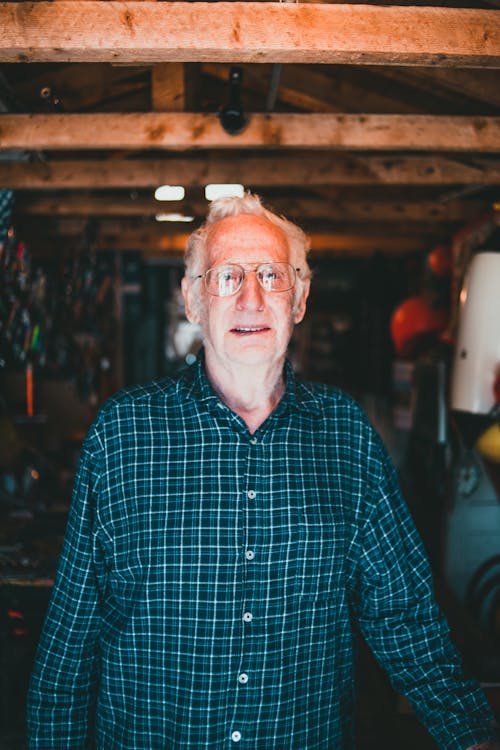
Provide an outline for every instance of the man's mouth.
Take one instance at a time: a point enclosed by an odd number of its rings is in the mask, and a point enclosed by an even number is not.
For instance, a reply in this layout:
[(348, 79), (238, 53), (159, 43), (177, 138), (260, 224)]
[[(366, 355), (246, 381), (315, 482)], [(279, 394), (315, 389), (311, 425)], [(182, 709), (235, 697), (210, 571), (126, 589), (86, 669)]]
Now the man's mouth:
[(266, 332), (271, 329), (267, 326), (236, 326), (231, 329), (231, 332), (241, 336), (249, 335), (258, 334)]

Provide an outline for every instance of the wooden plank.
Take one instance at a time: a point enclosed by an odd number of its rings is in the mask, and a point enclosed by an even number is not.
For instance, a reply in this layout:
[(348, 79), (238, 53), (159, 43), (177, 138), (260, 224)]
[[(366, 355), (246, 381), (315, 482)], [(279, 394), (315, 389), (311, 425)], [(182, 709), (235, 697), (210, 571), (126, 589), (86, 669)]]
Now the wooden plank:
[(82, 160), (41, 161), (30, 163), (0, 162), (0, 187), (22, 190), (33, 189), (95, 189), (126, 188), (130, 189), (153, 188), (165, 183), (182, 184), (187, 187), (202, 186), (214, 182), (237, 182), (254, 189), (260, 186), (296, 186), (401, 185), (500, 185), (500, 158), (469, 158), (465, 160), (447, 158), (440, 156), (354, 156), (305, 152), (298, 154), (242, 157), (238, 155), (230, 156), (202, 155), (194, 159), (180, 158), (146, 160), (142, 159), (108, 161)]
[(158, 111), (182, 112), (185, 107), (185, 98), (184, 65), (181, 63), (167, 63), (155, 65), (152, 69), (151, 74), (151, 107), (153, 111), (160, 112)]
[(190, 61), (311, 63), (462, 66), (499, 68), (500, 63), (500, 17), (495, 11), (460, 8), (377, 6), (370, 5), (237, 2), (97, 2), (90, 0), (7, 3), (0, 4), (1, 47), (0, 62), (106, 62), (123, 63), (186, 62)]
[(54, 113), (36, 115), (14, 114), (0, 114), (0, 149), (52, 150), (101, 149), (144, 149), (185, 150), (209, 148), (231, 149), (266, 148), (294, 148), (366, 150), (460, 151), (496, 153), (500, 151), (500, 117), (472, 117), (413, 115), (287, 114), (252, 114), (244, 131), (236, 136), (225, 133), (216, 114), (182, 113), (130, 113), (62, 114)]
[(353, 233), (328, 233), (314, 233), (309, 235), (311, 240), (311, 251), (313, 255), (325, 254), (368, 255), (378, 252), (393, 254), (401, 254), (426, 251), (426, 239), (417, 235), (392, 236), (385, 233), (378, 235), (361, 236)]
[(475, 217), (485, 210), (485, 203), (477, 201), (458, 201), (442, 204), (432, 201), (408, 201), (403, 198), (399, 201), (385, 201), (381, 198), (369, 201), (324, 200), (304, 198), (297, 199), (289, 198), (277, 199), (273, 198), (271, 203), (274, 210), (285, 215), (293, 220), (312, 219), (318, 219), (336, 222), (415, 222), (436, 223), (462, 222), (466, 219)]
[[(318, 200), (305, 198), (299, 199), (275, 197), (271, 201), (273, 210), (297, 220), (308, 219), (325, 219), (329, 221), (397, 222), (405, 220), (415, 222), (462, 222), (480, 215), (487, 207), (484, 201), (457, 201), (450, 203), (440, 204), (433, 201), (372, 201)], [(72, 194), (57, 198), (47, 197), (16, 199), (16, 214), (24, 216), (38, 215), (55, 217), (70, 216), (154, 216), (158, 213), (171, 211), (203, 217), (207, 210), (207, 202), (191, 200), (173, 203), (162, 203), (150, 198), (139, 197), (132, 199), (129, 194), (103, 197)]]
[[(370, 255), (376, 252), (392, 254), (400, 254), (424, 252), (429, 249), (429, 238), (415, 233), (403, 235), (371, 232), (366, 234), (355, 232), (310, 232), (311, 255)], [(114, 225), (100, 221), (96, 229), (94, 245), (97, 250), (140, 250), (146, 257), (152, 253), (163, 255), (175, 254), (182, 257), (189, 233), (166, 232), (164, 225), (146, 226), (124, 227), (120, 221)], [(52, 253), (54, 247), (61, 246), (61, 238), (64, 238), (64, 248), (70, 247), (72, 237), (81, 243), (81, 234), (85, 231), (86, 221), (67, 220), (58, 222), (56, 233), (44, 231), (45, 227), (26, 227), (23, 236), (34, 255), (38, 255), (38, 247), (52, 246)]]

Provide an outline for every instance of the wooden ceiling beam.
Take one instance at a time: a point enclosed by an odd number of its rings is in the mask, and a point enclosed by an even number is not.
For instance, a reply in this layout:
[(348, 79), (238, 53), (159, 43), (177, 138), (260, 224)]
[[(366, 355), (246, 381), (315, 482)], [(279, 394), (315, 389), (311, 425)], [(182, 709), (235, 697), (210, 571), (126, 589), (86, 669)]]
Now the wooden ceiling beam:
[[(485, 201), (455, 201), (451, 203), (439, 203), (435, 201), (408, 201), (402, 200), (398, 202), (377, 200), (369, 201), (356, 201), (301, 199), (276, 197), (271, 200), (273, 210), (299, 221), (305, 219), (326, 219), (330, 221), (397, 222), (401, 221), (424, 222), (461, 222), (471, 220), (486, 210)], [(16, 202), (16, 216), (44, 215), (52, 217), (73, 216), (154, 216), (159, 213), (176, 212), (202, 217), (207, 213), (207, 201), (158, 202), (152, 199), (142, 197), (133, 199), (128, 194), (121, 196), (82, 196), (73, 194), (58, 198), (44, 197), (21, 199)]]
[(459, 8), (416, 7), (255, 2), (100, 2), (92, 0), (60, 1), (56, 2), (6, 2), (0, 4), (1, 47), (0, 62), (98, 62), (133, 63), (217, 61), (224, 62), (280, 62), (406, 65), (434, 65), (448, 67), (500, 67), (500, 20), (496, 11)]
[(372, 185), (415, 185), (419, 186), (442, 185), (500, 185), (500, 158), (452, 158), (440, 156), (387, 156), (331, 154), (305, 152), (296, 154), (243, 157), (239, 155), (206, 155), (189, 158), (110, 160), (54, 160), (17, 163), (0, 160), (0, 187), (18, 190), (93, 189), (127, 188), (131, 190), (156, 187), (162, 184), (182, 184), (186, 187), (200, 187), (209, 183), (238, 182), (249, 188), (270, 187)]
[[(398, 255), (403, 254), (425, 252), (431, 243), (427, 237), (413, 233), (403, 235), (371, 232), (364, 234), (358, 232), (338, 231), (334, 232), (309, 232), (312, 256), (329, 255), (366, 256), (378, 252)], [(92, 245), (98, 251), (109, 250), (118, 251), (139, 250), (146, 256), (152, 252), (163, 255), (176, 254), (181, 257), (185, 249), (188, 233), (168, 232), (161, 225), (139, 226), (127, 227), (126, 232), (120, 222), (111, 223), (99, 221), (93, 234)], [(52, 246), (52, 254), (59, 246), (64, 252), (74, 239), (81, 244), (83, 234), (87, 225), (85, 220), (59, 220), (52, 231), (45, 231), (36, 225), (23, 227), (23, 239), (29, 244), (30, 250), (34, 255), (38, 254), (38, 247)]]
[(237, 135), (230, 135), (223, 130), (217, 115), (194, 113), (148, 113), (42, 114), (37, 115), (0, 114), (0, 149), (52, 150), (151, 149), (169, 150), (274, 148), (295, 149), (300, 148), (350, 150), (459, 151), (500, 153), (500, 117), (474, 117), (417, 115), (285, 114), (252, 114), (244, 131)]

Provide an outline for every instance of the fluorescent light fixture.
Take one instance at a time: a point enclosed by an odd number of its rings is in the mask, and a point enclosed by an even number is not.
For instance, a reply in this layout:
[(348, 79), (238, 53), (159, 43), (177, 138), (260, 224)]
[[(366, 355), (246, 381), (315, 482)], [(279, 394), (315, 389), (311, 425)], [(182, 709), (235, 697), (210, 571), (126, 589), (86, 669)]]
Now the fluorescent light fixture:
[(185, 196), (185, 189), (183, 186), (169, 185), (162, 185), (157, 188), (154, 195), (155, 199), (159, 201), (174, 201), (183, 200)]
[(156, 221), (163, 222), (181, 222), (186, 223), (194, 221), (194, 216), (190, 216), (177, 213), (158, 213), (155, 217)]
[(208, 184), (205, 188), (205, 198), (210, 201), (224, 197), (243, 197), (244, 193), (244, 186), (240, 184)]

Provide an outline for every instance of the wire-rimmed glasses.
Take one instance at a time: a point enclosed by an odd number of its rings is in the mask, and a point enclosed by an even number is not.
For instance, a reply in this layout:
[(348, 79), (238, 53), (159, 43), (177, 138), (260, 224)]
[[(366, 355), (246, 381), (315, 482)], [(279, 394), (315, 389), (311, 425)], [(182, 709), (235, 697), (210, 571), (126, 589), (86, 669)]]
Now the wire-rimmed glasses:
[(301, 270), (286, 262), (264, 262), (247, 271), (240, 263), (228, 263), (211, 268), (196, 277), (204, 280), (205, 287), (210, 295), (221, 297), (231, 296), (240, 291), (247, 273), (255, 273), (260, 286), (267, 292), (284, 292), (293, 288), (296, 282), (297, 272)]

